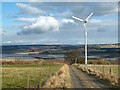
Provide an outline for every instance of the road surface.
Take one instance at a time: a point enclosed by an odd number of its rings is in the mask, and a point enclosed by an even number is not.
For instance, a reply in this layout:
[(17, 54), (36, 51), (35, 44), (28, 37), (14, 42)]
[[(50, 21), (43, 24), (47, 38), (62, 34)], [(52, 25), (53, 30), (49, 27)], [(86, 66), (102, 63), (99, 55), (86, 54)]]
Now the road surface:
[(76, 67), (71, 65), (70, 67), (69, 65), (71, 78), (72, 88), (114, 88), (112, 86), (106, 85), (106, 83), (101, 81), (94, 77), (89, 75), (89, 74), (86, 73)]

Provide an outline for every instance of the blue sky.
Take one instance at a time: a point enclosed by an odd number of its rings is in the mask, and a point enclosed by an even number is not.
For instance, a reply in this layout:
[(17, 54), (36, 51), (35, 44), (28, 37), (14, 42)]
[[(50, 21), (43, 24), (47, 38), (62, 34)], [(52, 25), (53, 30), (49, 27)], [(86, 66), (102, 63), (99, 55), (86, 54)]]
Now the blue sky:
[(72, 45), (80, 44), (84, 44), (84, 32), (83, 23), (78, 21), (71, 18), (73, 15), (78, 17), (84, 19), (92, 12), (94, 13), (92, 17), (89, 20), (87, 24), (88, 38), (88, 43), (91, 44), (109, 44), (118, 42), (118, 4), (113, 2), (103, 2), (105, 3), (99, 2), (71, 2), (61, 2), (63, 3), (55, 2), (33, 2), (3, 2), (2, 5), (2, 41), (3, 45), (15, 45), (36, 44), (74, 44)]

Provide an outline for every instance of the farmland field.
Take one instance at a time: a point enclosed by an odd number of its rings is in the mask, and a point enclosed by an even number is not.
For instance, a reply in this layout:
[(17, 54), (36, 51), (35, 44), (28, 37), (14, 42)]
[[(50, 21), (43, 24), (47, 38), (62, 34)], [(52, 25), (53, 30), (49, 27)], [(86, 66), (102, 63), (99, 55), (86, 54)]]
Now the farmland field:
[[(81, 55), (83, 58), (84, 60), (84, 45), (31, 45), (16, 45), (11, 46), (3, 46), (3, 50), (2, 48), (3, 53), (1, 54), (7, 54), (7, 58), (2, 57), (2, 88), (36, 88), (40, 86), (41, 84), (43, 87), (44, 82), (54, 73), (59, 70), (60, 66), (61, 68), (65, 62), (65, 60), (62, 56), (62, 58), (54, 57), (56, 58), (46, 57), (48, 58), (39, 56), (42, 55), (48, 56), (47, 55), (51, 56), (64, 55), (64, 53), (70, 50), (78, 50), (82, 51)], [(118, 78), (118, 75), (120, 75), (120, 73), (118, 69), (120, 69), (118, 65), (118, 60), (104, 60), (106, 59), (117, 58), (119, 57), (118, 53), (120, 48), (117, 48), (117, 45), (110, 45), (112, 46), (106, 45), (88, 45), (88, 56), (92, 56), (90, 57), (88, 57), (88, 64), (90, 64), (91, 65), (86, 68), (90, 68), (94, 70), (94, 71), (107, 73), (109, 75), (113, 75)], [(11, 56), (12, 57), (8, 57), (10, 54)], [(27, 56), (30, 57), (32, 58), (27, 58)], [(104, 71), (103, 69), (104, 66)], [(70, 76), (73, 77), (75, 76)], [(111, 70), (111, 74), (110, 73)], [(24, 55), (25, 54), (27, 55)]]
[[(27, 88), (31, 87), (29, 88), (36, 88), (39, 84), (41, 80), (41, 84), (43, 84), (49, 77), (51, 75), (57, 71), (62, 65), (63, 67), (63, 64), (49, 64), (47, 65), (16, 65), (6, 66), (2, 66), (2, 88), (20, 88), (22, 87)], [(41, 72), (41, 76), (40, 74)]]

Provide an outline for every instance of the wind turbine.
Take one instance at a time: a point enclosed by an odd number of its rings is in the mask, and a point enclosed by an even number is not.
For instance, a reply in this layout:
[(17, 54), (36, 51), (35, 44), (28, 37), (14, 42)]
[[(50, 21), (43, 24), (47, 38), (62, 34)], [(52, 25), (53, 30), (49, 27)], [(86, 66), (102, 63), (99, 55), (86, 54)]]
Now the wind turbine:
[(85, 33), (85, 64), (87, 64), (87, 36), (86, 23), (87, 23), (89, 18), (94, 14), (92, 13), (84, 20), (83, 20), (74, 16), (71, 17), (73, 18), (80, 21), (84, 23)]

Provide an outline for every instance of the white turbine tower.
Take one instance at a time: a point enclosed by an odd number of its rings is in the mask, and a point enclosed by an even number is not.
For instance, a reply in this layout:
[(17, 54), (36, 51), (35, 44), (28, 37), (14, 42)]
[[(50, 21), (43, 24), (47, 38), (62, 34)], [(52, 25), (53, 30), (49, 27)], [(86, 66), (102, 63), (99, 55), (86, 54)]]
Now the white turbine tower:
[(87, 23), (89, 18), (94, 14), (92, 13), (84, 20), (83, 20), (74, 16), (71, 17), (82, 22), (84, 22), (85, 34), (85, 64), (87, 64), (87, 36), (86, 23)]

